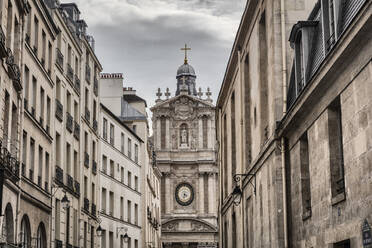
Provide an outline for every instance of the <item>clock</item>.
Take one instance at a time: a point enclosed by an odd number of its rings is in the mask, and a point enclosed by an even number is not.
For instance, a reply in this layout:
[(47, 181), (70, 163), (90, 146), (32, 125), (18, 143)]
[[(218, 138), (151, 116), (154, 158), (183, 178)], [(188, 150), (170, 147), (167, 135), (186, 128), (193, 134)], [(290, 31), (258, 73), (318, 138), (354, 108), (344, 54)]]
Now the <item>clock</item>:
[(193, 189), (191, 185), (187, 183), (181, 183), (176, 187), (175, 196), (176, 200), (179, 204), (183, 206), (187, 206), (191, 204), (194, 198), (194, 193)]

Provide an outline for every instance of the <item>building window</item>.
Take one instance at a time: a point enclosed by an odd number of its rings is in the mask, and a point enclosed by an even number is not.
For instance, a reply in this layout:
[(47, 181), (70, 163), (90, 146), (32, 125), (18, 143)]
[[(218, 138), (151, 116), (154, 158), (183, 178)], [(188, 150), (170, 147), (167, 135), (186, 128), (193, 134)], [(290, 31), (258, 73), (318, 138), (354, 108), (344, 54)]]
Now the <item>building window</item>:
[(110, 207), (109, 205), (110, 208), (109, 213), (110, 216), (114, 216), (114, 192), (110, 191), (109, 194)]
[(32, 182), (33, 180), (33, 176), (35, 169), (35, 143), (34, 139), (30, 138), (30, 165), (29, 178)]
[(324, 33), (324, 37), (326, 52), (330, 51), (334, 45), (336, 40), (336, 26), (337, 28), (335, 17), (335, 1), (333, 0), (322, 0), (323, 22), (324, 22), (323, 27)]
[(122, 197), (120, 197), (120, 219), (123, 220), (124, 212), (124, 198)]
[(121, 167), (121, 182), (124, 183), (124, 169), (125, 168)]
[(349, 238), (348, 240), (343, 240), (345, 241), (338, 242), (333, 245), (333, 248), (349, 248), (351, 247)]
[(29, 248), (31, 247), (31, 231), (29, 219), (27, 215), (24, 215), (21, 222), (21, 231), (22, 235), (21, 237), (21, 241), (23, 245), (22, 247)]
[(103, 118), (103, 139), (107, 141), (107, 119)]
[(131, 155), (132, 156), (131, 150), (132, 151), (131, 139), (128, 138), (128, 146), (127, 150), (128, 148), (128, 152), (127, 156), (131, 159), (132, 159)]
[(45, 227), (43, 223), (40, 223), (37, 231), (37, 246), (35, 247), (40, 248), (45, 248), (47, 247), (46, 238), (46, 234)]
[(106, 189), (102, 187), (102, 197), (101, 204), (102, 212), (105, 213), (106, 213), (106, 200), (107, 202), (106, 196), (107, 192), (106, 194)]
[(131, 179), (132, 175), (130, 171), (128, 171), (127, 174), (127, 178), (128, 182), (127, 180), (127, 186), (131, 188), (132, 184), (131, 183)]
[(101, 235), (101, 248), (106, 248), (106, 231), (104, 230), (102, 230)]
[(110, 231), (109, 234), (109, 247), (112, 248), (114, 247), (114, 236), (113, 232)]
[(113, 160), (110, 160), (110, 176), (114, 178), (115, 176), (115, 165)]
[(297, 35), (295, 45), (295, 62), (296, 82), (297, 82), (296, 85), (297, 85), (296, 90), (297, 95), (300, 93), (303, 88), (305, 84), (304, 65), (304, 55), (302, 39), (302, 32), (299, 32)]
[(138, 146), (139, 145), (135, 144), (135, 163), (138, 163)]
[(60, 204), (60, 200), (56, 199), (55, 204), (55, 238), (59, 240), (60, 238), (60, 217), (61, 219), (60, 210), (61, 212), (60, 207), (61, 207)]
[(233, 178), (236, 173), (236, 125), (235, 118), (236, 120), (235, 113), (235, 93), (233, 92), (231, 96), (231, 100), (230, 104), (231, 110), (231, 117), (230, 115), (231, 121), (231, 178)]
[(131, 202), (129, 199), (127, 202), (127, 222), (130, 223), (131, 223)]
[(301, 181), (301, 190), (302, 200), (303, 214), (302, 219), (306, 219), (311, 216), (311, 192), (310, 181), (309, 160), (309, 152), (308, 137), (307, 132), (301, 136), (299, 143), (300, 147), (300, 159)]
[(248, 168), (251, 162), (251, 109), (251, 87), (249, 69), (250, 64), (249, 63), (249, 55), (246, 55), (245, 59), (244, 68), (244, 111), (245, 109), (244, 116), (245, 136), (244, 134), (245, 141), (245, 157), (246, 161), (245, 163), (245, 167)]
[(138, 204), (134, 204), (134, 216), (135, 214), (134, 219), (135, 217), (134, 221), (134, 224), (137, 225), (138, 225)]
[(138, 178), (136, 175), (134, 178), (135, 190), (138, 191)]
[(227, 174), (228, 170), (228, 166), (227, 161), (228, 157), (227, 156), (227, 137), (227, 121), (226, 114), (224, 114), (223, 123), (223, 167), (224, 165), (223, 174), (223, 187), (222, 189), (224, 198), (225, 197), (227, 197), (228, 177)]
[(39, 162), (38, 169), (38, 175), (37, 182), (40, 188), (41, 186), (42, 188), (42, 180), (43, 164), (43, 149), (40, 145), (39, 147), (39, 153), (38, 158)]
[(124, 146), (125, 140), (124, 133), (121, 133), (121, 153), (125, 154), (124, 153)]
[(110, 143), (113, 147), (114, 145), (114, 125), (112, 124), (110, 124)]
[(106, 175), (107, 173), (107, 158), (104, 154), (102, 157), (102, 170)]
[[(342, 124), (341, 105), (339, 96), (331, 104), (328, 108), (328, 124), (329, 140), (330, 160), (331, 180), (331, 184), (332, 198), (342, 194), (342, 197), (338, 200), (343, 200), (345, 195), (344, 169), (343, 152)], [(334, 204), (340, 201), (336, 200), (337, 202), (333, 202)]]
[(136, 133), (137, 127), (136, 125), (133, 125), (132, 128), (135, 133)]

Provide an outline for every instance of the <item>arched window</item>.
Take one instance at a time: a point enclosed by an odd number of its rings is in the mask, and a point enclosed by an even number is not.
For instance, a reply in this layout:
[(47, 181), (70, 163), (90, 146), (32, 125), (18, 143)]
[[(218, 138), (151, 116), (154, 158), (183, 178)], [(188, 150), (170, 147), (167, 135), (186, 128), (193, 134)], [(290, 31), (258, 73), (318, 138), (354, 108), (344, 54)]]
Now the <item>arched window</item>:
[(180, 130), (180, 143), (182, 147), (182, 145), (184, 146), (188, 146), (188, 129), (187, 124), (183, 123), (182, 125), (181, 123)]
[(37, 248), (46, 248), (46, 236), (45, 227), (43, 223), (41, 222), (39, 225), (37, 232)]
[(12, 207), (10, 203), (8, 203), (5, 209), (5, 213), (3, 229), (2, 231), (3, 235), (6, 239), (6, 242), (9, 244), (14, 244), (14, 227), (13, 214)]
[(29, 219), (27, 215), (24, 215), (21, 222), (21, 239), (22, 247), (25, 248), (31, 248), (31, 232)]

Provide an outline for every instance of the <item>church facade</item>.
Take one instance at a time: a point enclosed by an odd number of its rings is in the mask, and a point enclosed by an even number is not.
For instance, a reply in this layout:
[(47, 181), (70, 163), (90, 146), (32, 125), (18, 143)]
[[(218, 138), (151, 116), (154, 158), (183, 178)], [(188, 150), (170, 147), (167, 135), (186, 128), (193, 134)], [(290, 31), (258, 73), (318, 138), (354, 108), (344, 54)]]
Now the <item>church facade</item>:
[(158, 88), (156, 104), (152, 108), (153, 135), (157, 165), (163, 175), (161, 183), (161, 199), (162, 213), (161, 226), (163, 247), (175, 247), (179, 248), (190, 247), (196, 248), (205, 247), (218, 247), (218, 224), (217, 220), (218, 194), (218, 174), (215, 129), (215, 108), (210, 97), (209, 88), (204, 99), (200, 88), (196, 90), (196, 75), (193, 67), (189, 65), (185, 55), (185, 62), (179, 68), (177, 72), (177, 92), (172, 98), (168, 88), (164, 94), (166, 99), (161, 98), (162, 94)]

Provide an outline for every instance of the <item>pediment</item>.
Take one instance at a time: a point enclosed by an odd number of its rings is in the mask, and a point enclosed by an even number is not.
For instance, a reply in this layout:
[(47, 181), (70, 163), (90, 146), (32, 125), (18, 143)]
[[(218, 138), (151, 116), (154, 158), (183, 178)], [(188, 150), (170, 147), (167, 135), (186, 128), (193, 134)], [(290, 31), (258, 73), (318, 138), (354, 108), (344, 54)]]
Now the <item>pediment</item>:
[(173, 219), (166, 222), (162, 224), (162, 232), (209, 232), (216, 232), (217, 228), (210, 224), (204, 221), (196, 219), (188, 218), (184, 218), (180, 219)]
[(174, 97), (173, 97), (166, 100), (163, 100), (155, 104), (150, 110), (153, 111), (157, 109), (164, 108), (168, 108), (175, 104), (182, 104), (186, 102), (193, 102), (196, 106), (201, 107), (205, 107), (214, 108), (214, 106), (210, 101), (201, 99), (197, 97), (190, 95), (179, 95)]

